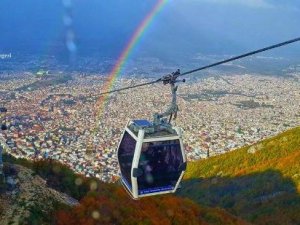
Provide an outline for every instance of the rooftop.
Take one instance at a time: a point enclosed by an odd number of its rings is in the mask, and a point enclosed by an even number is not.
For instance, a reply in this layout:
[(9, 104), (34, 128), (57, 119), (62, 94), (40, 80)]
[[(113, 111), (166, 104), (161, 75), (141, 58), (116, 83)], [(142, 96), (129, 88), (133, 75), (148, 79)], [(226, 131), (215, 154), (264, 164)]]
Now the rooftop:
[(145, 133), (144, 139), (156, 138), (163, 137), (174, 137), (178, 136), (178, 135), (175, 129), (171, 128), (173, 132), (171, 132), (170, 128), (166, 126), (165, 130), (161, 125), (161, 130), (157, 131), (154, 131), (154, 128), (153, 123), (147, 120), (133, 120), (132, 123), (130, 123), (128, 127), (137, 137), (138, 135), (138, 130), (142, 129), (146, 129), (149, 131), (151, 130), (151, 132), (146, 132)]

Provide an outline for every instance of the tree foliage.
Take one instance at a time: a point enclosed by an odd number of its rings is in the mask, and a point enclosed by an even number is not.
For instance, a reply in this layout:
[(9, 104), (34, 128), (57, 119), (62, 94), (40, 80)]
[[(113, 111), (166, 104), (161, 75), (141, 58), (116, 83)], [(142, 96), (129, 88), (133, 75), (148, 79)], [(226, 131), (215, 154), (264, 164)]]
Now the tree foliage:
[(57, 216), (57, 225), (64, 225), (80, 224), (84, 225), (87, 224), (91, 225), (102, 224), (104, 225), (109, 224), (151, 224), (155, 225), (188, 224), (240, 224), (247, 224), (239, 219), (234, 217), (221, 209), (203, 208), (195, 204), (189, 200), (176, 197), (170, 195), (162, 197), (150, 197), (136, 201), (131, 199), (125, 191), (121, 187), (114, 185), (105, 185), (99, 191), (91, 193), (86, 197), (82, 199), (81, 204), (71, 210), (58, 211)]
[(188, 197), (201, 204), (212, 207), (218, 206), (223, 208), (236, 215), (256, 224), (276, 224), (280, 225), (289, 224), (300, 224), (300, 128), (295, 128), (277, 136), (260, 142), (252, 146), (247, 146), (235, 151), (226, 154), (195, 162), (189, 163), (182, 190), (178, 193), (182, 196)]

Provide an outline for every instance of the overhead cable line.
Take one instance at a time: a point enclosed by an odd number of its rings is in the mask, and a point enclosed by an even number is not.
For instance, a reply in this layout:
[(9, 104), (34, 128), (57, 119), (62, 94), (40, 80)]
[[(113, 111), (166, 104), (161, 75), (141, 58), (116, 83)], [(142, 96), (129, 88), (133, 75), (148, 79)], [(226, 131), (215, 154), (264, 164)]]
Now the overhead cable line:
[(122, 88), (113, 90), (108, 92), (100, 93), (100, 96), (103, 95), (112, 93), (121, 91), (134, 88), (140, 87), (144, 86), (149, 85), (160, 82), (162, 80), (158, 79), (160, 80), (157, 80), (150, 82), (139, 84), (135, 85)]
[[(227, 63), (250, 56), (263, 52), (271, 50), (277, 48), (294, 43), (300, 41), (300, 37), (293, 39), (283, 42), (273, 45), (260, 49), (253, 51), (240, 55), (227, 59), (218, 62), (205, 66), (192, 70), (177, 75), (177, 77), (186, 75), (210, 68)], [(122, 88), (102, 93), (99, 95), (103, 95), (121, 91), (144, 86), (153, 84), (164, 81), (168, 75), (153, 81), (135, 85)]]

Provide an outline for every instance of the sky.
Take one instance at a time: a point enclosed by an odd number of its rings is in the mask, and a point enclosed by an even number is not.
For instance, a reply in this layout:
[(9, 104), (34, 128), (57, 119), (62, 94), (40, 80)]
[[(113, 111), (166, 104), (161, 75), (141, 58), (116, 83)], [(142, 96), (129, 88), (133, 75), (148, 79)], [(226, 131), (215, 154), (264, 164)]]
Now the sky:
[[(169, 0), (163, 9), (155, 18), (132, 53), (132, 58), (144, 56), (162, 58), (160, 59), (185, 58), (192, 57), (197, 54), (207, 54), (228, 55), (241, 53), (300, 36), (299, 24), (300, 20), (300, 1), (292, 0)], [(73, 14), (75, 39), (79, 55), (96, 55), (107, 57), (117, 58), (125, 47), (136, 28), (157, 1), (154, 0), (73, 0)], [(64, 8), (61, 0), (0, 0), (0, 53), (21, 52), (36, 54), (64, 54), (66, 50), (64, 46), (65, 29), (63, 23)], [(267, 54), (293, 57), (300, 56), (300, 43), (277, 50)]]

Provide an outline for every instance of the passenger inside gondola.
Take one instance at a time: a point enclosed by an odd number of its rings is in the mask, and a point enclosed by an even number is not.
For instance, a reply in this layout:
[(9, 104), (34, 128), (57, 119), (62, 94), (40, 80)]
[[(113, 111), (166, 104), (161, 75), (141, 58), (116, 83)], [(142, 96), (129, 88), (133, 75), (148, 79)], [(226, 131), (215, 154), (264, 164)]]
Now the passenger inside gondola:
[(143, 174), (138, 177), (138, 186), (140, 191), (147, 189), (160, 188), (165, 189), (163, 188), (169, 189), (173, 188), (178, 180), (181, 173), (181, 171), (179, 171), (179, 167), (182, 162), (179, 140), (175, 140), (173, 141), (166, 141), (150, 143), (144, 143), (142, 149), (139, 164), (139, 168), (143, 170)]

